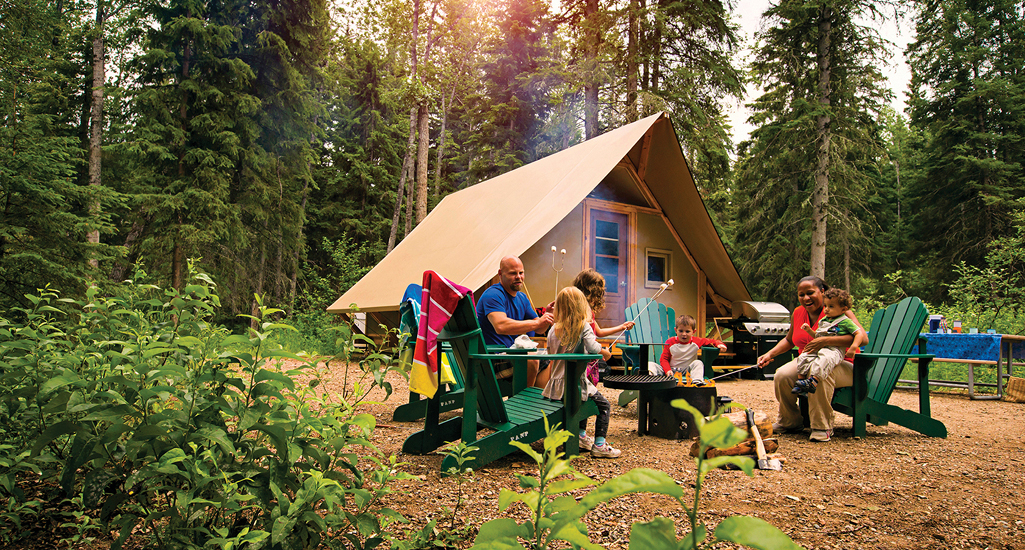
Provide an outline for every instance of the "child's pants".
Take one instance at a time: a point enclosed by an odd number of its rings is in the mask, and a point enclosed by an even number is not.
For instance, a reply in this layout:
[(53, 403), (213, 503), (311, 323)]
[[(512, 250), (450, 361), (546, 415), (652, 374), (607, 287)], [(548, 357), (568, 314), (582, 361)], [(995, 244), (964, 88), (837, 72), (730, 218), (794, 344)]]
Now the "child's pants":
[[(704, 363), (699, 359), (692, 361), (685, 371), (689, 370), (692, 381), (703, 380), (704, 378)], [(662, 376), (666, 375), (662, 367), (659, 363), (649, 362), (648, 367), (648, 374), (654, 376)]]
[(838, 348), (830, 347), (820, 349), (817, 353), (803, 353), (798, 356), (797, 361), (797, 365), (798, 375), (803, 377), (814, 376), (818, 379), (828, 377), (839, 363), (844, 360), (844, 355), (845, 351)]
[[(601, 393), (595, 393), (589, 398), (595, 401), (599, 412), (595, 419), (595, 437), (606, 437), (610, 419), (611, 406), (607, 399), (603, 397)], [(580, 422), (580, 429), (586, 432), (587, 421), (587, 417)]]

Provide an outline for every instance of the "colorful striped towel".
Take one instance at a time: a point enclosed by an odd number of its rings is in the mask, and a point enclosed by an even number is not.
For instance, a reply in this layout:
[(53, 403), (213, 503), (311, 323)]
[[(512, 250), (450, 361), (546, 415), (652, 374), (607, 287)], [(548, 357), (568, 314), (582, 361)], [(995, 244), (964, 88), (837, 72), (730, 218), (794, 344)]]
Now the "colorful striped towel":
[[(432, 271), (425, 271), (423, 277), (423, 289), (421, 301), (421, 312), (412, 369), (410, 373), (410, 390), (430, 398), (435, 395), (439, 387), (439, 379), (438, 373), (439, 357), (437, 335), (452, 316), (456, 306), (462, 297), (471, 293), (470, 289), (454, 283)], [(441, 383), (450, 383), (454, 380), (440, 380)]]

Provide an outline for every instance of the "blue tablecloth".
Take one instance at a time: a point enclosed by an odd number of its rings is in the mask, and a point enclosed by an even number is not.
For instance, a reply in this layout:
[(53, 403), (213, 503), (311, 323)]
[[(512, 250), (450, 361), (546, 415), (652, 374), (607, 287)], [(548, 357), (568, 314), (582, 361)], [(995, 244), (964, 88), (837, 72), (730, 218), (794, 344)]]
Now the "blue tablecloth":
[[(997, 361), (1001, 358), (1001, 334), (950, 334), (926, 333), (921, 336), (927, 339), (926, 348), (927, 353), (934, 355), (938, 358)], [(916, 344), (911, 353), (918, 353)], [(1020, 355), (1021, 351), (1015, 349), (1015, 355)], [(1015, 348), (1025, 347), (1025, 346), (1015, 346)]]

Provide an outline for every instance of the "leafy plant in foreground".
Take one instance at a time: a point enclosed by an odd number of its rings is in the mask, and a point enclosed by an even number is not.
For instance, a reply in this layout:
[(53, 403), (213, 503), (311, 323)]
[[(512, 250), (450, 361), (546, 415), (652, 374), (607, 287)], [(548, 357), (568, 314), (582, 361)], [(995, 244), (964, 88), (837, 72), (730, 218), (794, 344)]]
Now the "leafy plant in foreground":
[(463, 485), (473, 479), (473, 470), (464, 465), (473, 459), (473, 455), (479, 448), (461, 441), (457, 443), (451, 442), (438, 452), (454, 458), (457, 465), (444, 472), (444, 477), (456, 483), (456, 500), (452, 508), (445, 508), (448, 516), (448, 528), (439, 528), (439, 519), (432, 519), (420, 530), (406, 532), (402, 540), (394, 540), (394, 547), (400, 550), (408, 550), (432, 548), (455, 548), (472, 538), (474, 526), (465, 524), (457, 525), (459, 510), (463, 501)]
[(708, 471), (730, 463), (753, 475), (753, 461), (748, 457), (724, 456), (707, 459), (703, 458), (708, 448), (729, 448), (747, 438), (746, 432), (735, 427), (730, 420), (719, 415), (706, 422), (701, 413), (682, 400), (673, 400), (673, 406), (691, 411), (700, 432), (700, 453), (695, 460), (698, 472), (692, 503), (688, 505), (686, 496), (678, 483), (662, 471), (637, 468), (599, 485), (578, 500), (570, 493), (594, 485), (594, 481), (577, 471), (558, 449), (575, 434), (546, 425), (543, 454), (520, 442), (511, 442), (536, 460), (539, 467), (538, 478), (517, 474), (523, 493), (503, 489), (499, 497), (499, 508), (503, 511), (515, 502), (522, 502), (531, 510), (531, 519), (521, 525), (511, 518), (500, 518), (482, 524), (473, 549), (548, 549), (559, 540), (581, 548), (600, 549), (604, 547), (590, 542), (583, 516), (601, 504), (631, 493), (648, 492), (666, 495), (676, 499), (688, 514), (691, 531), (682, 539), (677, 539), (675, 525), (671, 519), (658, 517), (649, 522), (633, 522), (630, 534), (630, 549), (689, 549), (706, 548), (720, 542), (732, 542), (761, 550), (800, 549), (784, 532), (761, 519), (747, 516), (731, 516), (720, 522), (711, 537), (698, 518), (701, 484)]
[[(122, 546), (130, 537), (154, 548), (332, 548), (374, 548), (389, 539), (389, 525), (404, 518), (380, 504), (395, 480), (406, 479), (394, 457), (384, 457), (369, 440), (376, 420), (321, 389), (314, 361), (269, 345), (273, 333), (291, 328), (268, 320), (279, 311), (261, 306), (257, 331), (233, 336), (208, 322), (219, 303), (212, 280), (199, 273), (181, 292), (144, 285), (111, 297), (91, 288), (85, 301), (62, 300), (51, 290), (29, 298), (34, 307), (18, 311), (19, 322), (0, 319), (0, 415), (9, 420), (0, 426), (0, 503), (4, 504), (0, 534), (7, 541), (19, 536), (18, 523), (33, 513), (60, 514), (76, 533), (66, 542), (87, 541), (98, 525), (115, 534), (114, 549)], [(49, 485), (34, 502), (22, 488), (31, 485)], [(389, 363), (385, 355), (370, 351), (381, 369)]]

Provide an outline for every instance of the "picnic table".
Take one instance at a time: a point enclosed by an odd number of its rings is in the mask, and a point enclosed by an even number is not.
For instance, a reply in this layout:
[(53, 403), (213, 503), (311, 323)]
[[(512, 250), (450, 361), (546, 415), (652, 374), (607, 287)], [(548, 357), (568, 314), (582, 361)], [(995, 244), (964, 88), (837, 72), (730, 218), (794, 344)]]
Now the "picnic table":
[[(936, 355), (934, 362), (961, 363), (969, 366), (967, 381), (937, 380), (929, 380), (930, 385), (967, 389), (971, 400), (1002, 400), (1006, 380), (1013, 375), (1013, 368), (1015, 361), (1025, 359), (1025, 336), (1017, 335), (982, 333), (925, 333), (920, 335), (926, 341), (925, 350), (920, 352), (913, 348), (912, 353), (928, 353)], [(975, 367), (996, 367), (996, 383), (991, 383), (977, 381)], [(976, 389), (981, 387), (995, 387), (996, 394), (977, 394)], [(901, 379), (899, 383), (917, 386), (917, 381)]]

